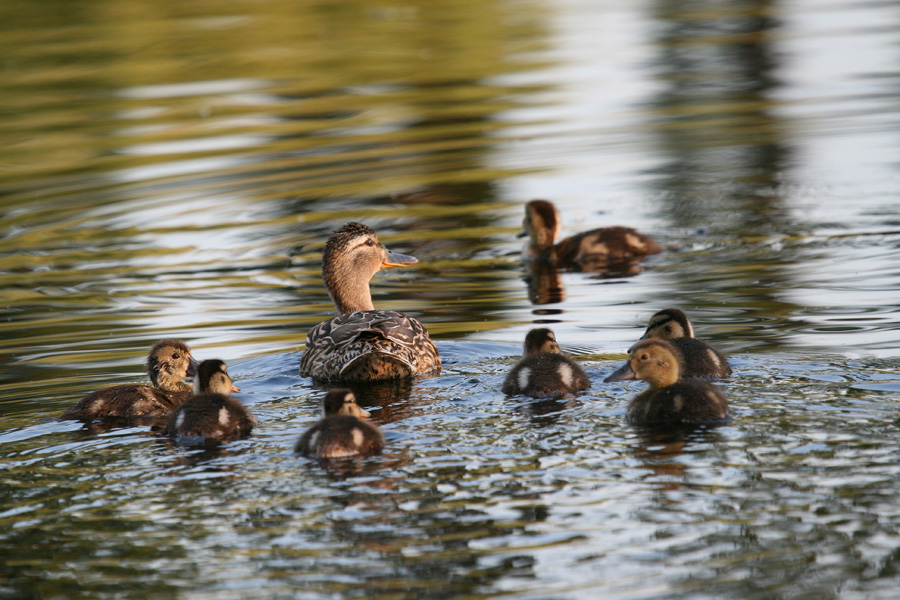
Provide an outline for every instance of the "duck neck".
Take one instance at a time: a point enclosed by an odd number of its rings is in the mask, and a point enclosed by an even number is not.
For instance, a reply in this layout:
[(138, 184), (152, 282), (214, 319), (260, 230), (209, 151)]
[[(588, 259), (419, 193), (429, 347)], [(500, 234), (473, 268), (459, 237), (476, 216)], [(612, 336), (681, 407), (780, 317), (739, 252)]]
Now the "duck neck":
[(363, 273), (353, 270), (352, 266), (338, 267), (326, 264), (323, 268), (323, 277), (326, 288), (339, 314), (344, 314), (357, 311), (374, 310), (369, 283), (371, 275), (367, 276)]

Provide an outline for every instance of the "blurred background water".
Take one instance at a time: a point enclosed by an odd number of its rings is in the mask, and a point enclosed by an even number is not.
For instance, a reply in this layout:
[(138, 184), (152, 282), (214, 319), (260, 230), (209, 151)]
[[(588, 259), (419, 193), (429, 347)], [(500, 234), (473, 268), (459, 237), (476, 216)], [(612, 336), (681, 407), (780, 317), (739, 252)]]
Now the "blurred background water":
[[(894, 598), (900, 578), (900, 374), (900, 8), (893, 2), (509, 0), (402, 2), (115, 2), (42, 0), (0, 3), (0, 598), (845, 598)], [(425, 322), (445, 358), (443, 375), (372, 390), (367, 404), (389, 440), (385, 454), (338, 470), (292, 455), (293, 440), (317, 418), (322, 390), (296, 372), (306, 331), (334, 310), (319, 277), (321, 249), (331, 230), (352, 219), (372, 225), (389, 248), (419, 257), (418, 266), (375, 276), (375, 306), (403, 310)], [(199, 358), (223, 357), (260, 423), (253, 436), (210, 453), (180, 449), (141, 427), (94, 431), (55, 418), (90, 390), (143, 379), (142, 357), (161, 336), (185, 339)], [(644, 384), (602, 384), (654, 311), (674, 304), (688, 310), (700, 335), (731, 355), (736, 374), (722, 384), (735, 418), (718, 429), (657, 438), (623, 423), (626, 403)], [(613, 224), (631, 225), (678, 249), (653, 258), (629, 277), (567, 272), (529, 279), (519, 259), (523, 205), (536, 197), (557, 203), (566, 233)], [(560, 402), (532, 402), (499, 394), (500, 383), (535, 323), (549, 324), (593, 378), (592, 390)]]

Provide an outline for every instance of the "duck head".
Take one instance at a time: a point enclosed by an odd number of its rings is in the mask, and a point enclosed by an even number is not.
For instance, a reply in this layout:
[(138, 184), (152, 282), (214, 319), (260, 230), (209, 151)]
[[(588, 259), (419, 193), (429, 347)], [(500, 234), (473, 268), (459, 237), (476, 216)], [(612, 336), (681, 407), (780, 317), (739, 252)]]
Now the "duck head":
[(530, 330), (526, 336), (524, 344), (524, 356), (530, 356), (535, 354), (547, 352), (552, 353), (562, 353), (560, 348), (556, 340), (554, 332), (547, 328), (538, 328)]
[(677, 382), (680, 378), (682, 358), (679, 351), (668, 341), (659, 339), (648, 339), (637, 342), (629, 351), (629, 358), (623, 366), (603, 380), (609, 382), (638, 379), (645, 381), (654, 389), (668, 386)]
[(362, 409), (358, 404), (355, 395), (349, 389), (337, 388), (328, 391), (323, 401), (323, 411), (325, 417), (334, 416), (350, 416), (360, 418), (367, 418), (371, 415)]
[(190, 389), (189, 385), (183, 382), (184, 378), (196, 376), (198, 363), (192, 356), (189, 347), (183, 342), (173, 339), (163, 339), (154, 344), (148, 355), (147, 362), (147, 370), (154, 387), (167, 391), (185, 391)]
[(561, 231), (561, 224), (557, 210), (551, 202), (543, 200), (534, 200), (526, 204), (522, 230), (517, 237), (529, 237), (529, 244), (532, 249), (538, 251), (551, 247)]
[(195, 377), (193, 391), (194, 395), (198, 395), (204, 393), (209, 393), (227, 395), (231, 392), (241, 391), (234, 384), (227, 371), (227, 367), (225, 363), (218, 359), (208, 359), (199, 364), (197, 376)]
[(419, 261), (414, 257), (392, 252), (386, 249), (372, 229), (365, 225), (351, 222), (336, 230), (331, 236), (326, 244), (323, 255), (323, 279), (327, 290), (340, 314), (363, 310), (374, 310), (369, 287), (369, 281), (380, 269), (385, 268), (412, 265)]
[(677, 308), (671, 307), (659, 311), (652, 316), (644, 333), (641, 339), (659, 338), (668, 340), (685, 337), (690, 338), (694, 338), (694, 333), (692, 325), (686, 314), (681, 310)]

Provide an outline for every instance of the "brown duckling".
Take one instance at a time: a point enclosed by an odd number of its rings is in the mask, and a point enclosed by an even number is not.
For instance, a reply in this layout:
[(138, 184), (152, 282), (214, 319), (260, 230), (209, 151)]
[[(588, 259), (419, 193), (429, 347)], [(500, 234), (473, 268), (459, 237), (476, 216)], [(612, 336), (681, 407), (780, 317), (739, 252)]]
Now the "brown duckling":
[(328, 381), (366, 381), (401, 378), (419, 374), (441, 371), (441, 359), (437, 348), (420, 322), (399, 312), (387, 310), (375, 310), (368, 282), (380, 269), (414, 264), (418, 261), (413, 257), (387, 251), (370, 227), (357, 223), (348, 223), (334, 232), (326, 244), (323, 255), (323, 280), (339, 314), (313, 328), (307, 333), (306, 348), (301, 358), (300, 374)]
[(172, 339), (164, 339), (155, 343), (148, 354), (146, 366), (152, 385), (130, 384), (119, 385), (92, 392), (62, 414), (61, 419), (91, 421), (97, 419), (133, 419), (164, 416), (191, 396), (191, 386), (183, 381), (187, 377), (196, 376), (197, 363), (187, 345), (180, 341)]
[(518, 362), (506, 377), (501, 390), (506, 395), (527, 395), (537, 398), (558, 397), (590, 387), (590, 381), (581, 367), (569, 357), (563, 354), (559, 347), (553, 332), (545, 327), (530, 330), (525, 339), (523, 359)]
[(596, 229), (574, 235), (554, 244), (561, 230), (561, 222), (556, 208), (552, 203), (544, 200), (535, 200), (526, 204), (526, 212), (523, 224), (523, 230), (517, 237), (529, 236), (529, 243), (524, 254), (525, 260), (549, 262), (556, 265), (575, 268), (584, 271), (598, 270), (611, 266), (622, 265), (639, 260), (646, 256), (662, 252), (664, 248), (660, 246), (649, 237), (631, 228), (618, 226)]
[(659, 339), (647, 339), (639, 342), (630, 349), (628, 362), (603, 381), (607, 382), (639, 379), (648, 382), (649, 388), (634, 398), (628, 406), (626, 417), (631, 424), (642, 426), (659, 426), (707, 423), (725, 420), (728, 416), (728, 402), (721, 392), (710, 384), (694, 379), (681, 379), (682, 357), (678, 348), (668, 341)]
[(681, 377), (714, 378), (728, 377), (732, 374), (732, 370), (725, 356), (720, 352), (708, 344), (695, 338), (693, 327), (687, 316), (682, 310), (673, 307), (658, 311), (651, 318), (647, 328), (640, 340), (655, 338), (668, 340), (679, 349), (683, 358)]
[(180, 443), (190, 445), (225, 442), (246, 437), (257, 423), (256, 419), (240, 401), (228, 395), (230, 392), (239, 391), (228, 374), (226, 364), (217, 358), (200, 362), (194, 384), (194, 394), (171, 414), (162, 434), (176, 439)]
[(383, 449), (385, 442), (383, 435), (378, 427), (364, 419), (371, 415), (360, 408), (352, 391), (345, 389), (333, 389), (328, 391), (323, 401), (323, 418), (317, 423), (304, 432), (295, 445), (294, 451), (308, 456), (324, 458), (334, 458), (356, 456), (367, 456), (378, 453)]

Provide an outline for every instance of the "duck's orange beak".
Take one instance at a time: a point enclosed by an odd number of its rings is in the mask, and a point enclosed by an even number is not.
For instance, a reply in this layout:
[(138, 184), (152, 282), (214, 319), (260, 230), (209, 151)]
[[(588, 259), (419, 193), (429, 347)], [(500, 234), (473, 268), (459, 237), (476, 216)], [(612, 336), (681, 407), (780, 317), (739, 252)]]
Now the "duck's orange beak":
[(237, 386), (232, 383), (231, 390), (231, 392), (239, 392), (240, 390)]
[(414, 257), (388, 251), (386, 257), (381, 264), (382, 268), (386, 268), (404, 266), (408, 266), (416, 263), (419, 261)]

